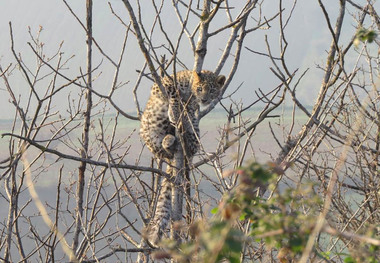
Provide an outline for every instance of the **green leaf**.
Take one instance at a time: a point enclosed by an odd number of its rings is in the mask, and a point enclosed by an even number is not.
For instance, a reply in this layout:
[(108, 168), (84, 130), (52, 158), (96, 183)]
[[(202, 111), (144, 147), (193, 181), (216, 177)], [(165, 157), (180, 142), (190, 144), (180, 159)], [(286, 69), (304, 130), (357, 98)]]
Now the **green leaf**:
[(323, 257), (325, 259), (330, 259), (331, 251), (326, 251), (328, 252), (320, 252), (319, 255)]
[(304, 247), (302, 238), (298, 237), (294, 238), (292, 238), (289, 243), (290, 243), (291, 249), (294, 252), (299, 252), (303, 251), (303, 249)]
[(350, 256), (346, 258), (345, 257), (344, 262), (347, 263), (356, 263), (356, 261)]
[(228, 249), (232, 252), (235, 252), (240, 253), (242, 249), (242, 243), (238, 240), (230, 238), (226, 240), (226, 244)]
[(215, 214), (214, 215), (218, 213), (219, 209), (220, 208), (216, 207), (212, 209), (211, 210), (211, 214)]
[(230, 256), (227, 258), (230, 262), (231, 263), (240, 263), (240, 257), (237, 255), (233, 255), (235, 256)]
[(367, 29), (362, 27), (363, 28), (358, 29), (358, 30), (356, 33), (356, 35), (354, 41), (354, 45), (357, 46), (358, 46), (360, 42), (366, 42), (371, 43), (376, 39), (377, 35), (375, 31)]

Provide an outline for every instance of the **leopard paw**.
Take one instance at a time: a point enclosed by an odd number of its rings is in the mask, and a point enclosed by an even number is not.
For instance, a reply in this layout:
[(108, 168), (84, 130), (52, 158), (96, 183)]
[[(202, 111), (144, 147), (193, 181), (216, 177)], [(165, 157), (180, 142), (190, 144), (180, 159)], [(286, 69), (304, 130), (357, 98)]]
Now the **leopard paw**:
[(175, 136), (171, 135), (172, 134), (167, 134), (164, 138), (162, 142), (162, 145), (163, 149), (167, 152), (170, 157), (171, 159), (174, 154), (176, 146), (176, 140)]
[(164, 149), (169, 150), (175, 145), (176, 138), (174, 138), (176, 137), (170, 134), (167, 134), (164, 138), (162, 142), (162, 145)]

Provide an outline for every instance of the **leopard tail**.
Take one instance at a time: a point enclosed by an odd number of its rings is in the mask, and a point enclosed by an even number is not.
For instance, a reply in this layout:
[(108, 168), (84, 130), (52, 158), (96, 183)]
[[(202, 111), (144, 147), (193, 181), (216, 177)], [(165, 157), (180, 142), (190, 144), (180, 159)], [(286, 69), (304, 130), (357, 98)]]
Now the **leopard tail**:
[(162, 187), (158, 199), (155, 213), (148, 226), (147, 233), (148, 242), (157, 247), (159, 242), (161, 239), (165, 229), (169, 223), (171, 219), (171, 214), (172, 206), (171, 202), (172, 188), (170, 181), (166, 177), (162, 181)]

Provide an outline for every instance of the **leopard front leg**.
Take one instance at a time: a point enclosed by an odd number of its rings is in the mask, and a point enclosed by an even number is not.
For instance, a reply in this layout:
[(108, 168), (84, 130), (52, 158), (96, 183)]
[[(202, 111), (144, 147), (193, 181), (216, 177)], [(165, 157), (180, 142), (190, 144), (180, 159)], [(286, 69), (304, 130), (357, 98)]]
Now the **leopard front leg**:
[(199, 106), (195, 100), (190, 100), (188, 104), (181, 123), (180, 128), (181, 134), (183, 139), (186, 152), (188, 158), (191, 158), (198, 152), (200, 143), (199, 142)]
[(164, 138), (162, 142), (162, 146), (165, 151), (172, 157), (174, 154), (176, 150), (177, 145), (177, 141), (175, 135), (175, 128), (179, 121), (181, 114), (181, 107), (180, 102), (176, 96), (175, 94), (174, 96), (170, 97), (169, 100), (168, 114), (170, 125), (171, 130)]
[(192, 122), (190, 126), (189, 124), (186, 130), (185, 128), (183, 135), (182, 136), (185, 143), (186, 149), (186, 153), (189, 158), (191, 158), (198, 152), (200, 144), (199, 141), (199, 131), (198, 122)]
[[(182, 137), (179, 141), (184, 143), (185, 151), (188, 157), (193, 157), (199, 148), (199, 120), (198, 116), (199, 110), (199, 104), (195, 98), (190, 98), (184, 105), (175, 97), (171, 97), (169, 100), (168, 114), (170, 122), (174, 129), (177, 129), (177, 133), (172, 133)], [(164, 149), (171, 152), (175, 151), (178, 141), (173, 135), (168, 134), (165, 137), (162, 144)]]
[(181, 116), (181, 111), (182, 113), (181, 107), (182, 109), (180, 101), (176, 98), (175, 97), (169, 99), (169, 103), (168, 114), (170, 123), (175, 126), (178, 122)]

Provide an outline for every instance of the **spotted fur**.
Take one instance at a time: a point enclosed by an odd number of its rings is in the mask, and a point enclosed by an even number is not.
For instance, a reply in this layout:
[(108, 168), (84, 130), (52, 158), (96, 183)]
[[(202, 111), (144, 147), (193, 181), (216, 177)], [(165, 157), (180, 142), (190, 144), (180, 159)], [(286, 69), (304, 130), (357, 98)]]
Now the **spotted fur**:
[(203, 71), (199, 74), (192, 71), (181, 71), (176, 74), (177, 80), (177, 89), (173, 80), (174, 76), (168, 77), (164, 77), (161, 81), (168, 95), (168, 98), (162, 93), (157, 84), (153, 85), (149, 99), (141, 119), (141, 125), (140, 134), (150, 151), (158, 158), (170, 159), (173, 157), (176, 147), (175, 128), (182, 116), (181, 130), (182, 136), (185, 143), (187, 156), (191, 157), (199, 150), (199, 118), (198, 116), (200, 105), (208, 105), (219, 96), (221, 88), (225, 81), (225, 76), (221, 75), (218, 76), (210, 71)]
[[(154, 155), (160, 159), (165, 159), (170, 162), (174, 155), (178, 143), (175, 128), (176, 126), (183, 140), (187, 157), (191, 159), (199, 149), (199, 113), (200, 105), (207, 105), (219, 97), (221, 89), (225, 81), (225, 76), (221, 75), (217, 75), (209, 71), (203, 71), (199, 74), (192, 71), (181, 71), (176, 74), (176, 82), (173, 80), (175, 76), (166, 77), (161, 80), (167, 94), (167, 97), (162, 93), (157, 84), (153, 85), (147, 105), (141, 119), (141, 126), (140, 133), (147, 146)], [(172, 186), (169, 180), (165, 178), (162, 182), (162, 186), (157, 205), (154, 217), (150, 222), (147, 231), (148, 239), (150, 243), (156, 246), (161, 237), (165, 228), (170, 221), (171, 213), (171, 198)]]
[(172, 205), (171, 203), (172, 185), (168, 179), (164, 178), (162, 182), (161, 192), (158, 198), (156, 211), (154, 217), (150, 221), (147, 230), (147, 238), (151, 244), (157, 247), (159, 242), (163, 235), (166, 227), (170, 221), (171, 217)]

